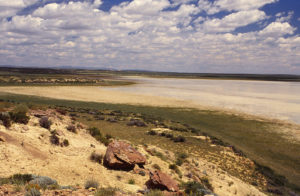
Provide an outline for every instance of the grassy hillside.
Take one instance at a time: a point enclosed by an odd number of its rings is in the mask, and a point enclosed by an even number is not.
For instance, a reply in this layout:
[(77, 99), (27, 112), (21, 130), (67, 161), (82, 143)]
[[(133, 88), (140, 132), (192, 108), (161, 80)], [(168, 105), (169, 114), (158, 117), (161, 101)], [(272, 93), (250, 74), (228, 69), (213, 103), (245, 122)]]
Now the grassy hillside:
[[(97, 110), (119, 110), (123, 112), (128, 112), (139, 113), (145, 119), (150, 118), (163, 119), (167, 121), (178, 122), (182, 124), (187, 124), (191, 127), (201, 131), (202, 133), (206, 133), (232, 145), (243, 151), (248, 157), (260, 164), (265, 165), (271, 168), (277, 173), (286, 176), (290, 183), (288, 186), (300, 186), (300, 160), (299, 156), (300, 152), (300, 144), (298, 143), (289, 141), (273, 130), (280, 127), (280, 124), (276, 125), (272, 122), (258, 120), (248, 119), (235, 115), (223, 113), (216, 111), (188, 109), (153, 107), (128, 105), (122, 104), (112, 104), (74, 101), (60, 100), (37, 97), (21, 95), (8, 94), (0, 93), (0, 99), (30, 104), (34, 104), (60, 106), (75, 108), (83, 108)], [(118, 125), (104, 124), (105, 122), (95, 120), (87, 116), (83, 117), (81, 115), (80, 120), (92, 125), (104, 128), (103, 132), (108, 131), (117, 136), (138, 143), (154, 143), (165, 148), (172, 147), (171, 143), (163, 138), (157, 138), (154, 140), (150, 136), (146, 136), (144, 132), (133, 131), (129, 133), (124, 126)], [(182, 148), (186, 148), (193, 152), (200, 148), (199, 144), (193, 138), (187, 140), (187, 146), (182, 146)], [(267, 168), (261, 167), (265, 174), (284, 182), (283, 178), (275, 175)]]

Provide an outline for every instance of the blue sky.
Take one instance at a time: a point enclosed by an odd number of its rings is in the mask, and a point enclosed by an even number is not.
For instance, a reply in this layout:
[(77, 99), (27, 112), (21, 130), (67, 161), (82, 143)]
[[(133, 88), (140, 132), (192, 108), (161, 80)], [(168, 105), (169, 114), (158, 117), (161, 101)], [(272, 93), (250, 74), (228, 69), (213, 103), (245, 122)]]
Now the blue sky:
[(152, 0), (132, 0), (128, 1), (114, 0), (18, 0), (9, 1), (0, 0), (0, 65), (9, 65), (51, 67), (65, 66), (121, 69), (137, 69), (163, 71), (237, 73), (285, 73), (300, 74), (300, 0)]

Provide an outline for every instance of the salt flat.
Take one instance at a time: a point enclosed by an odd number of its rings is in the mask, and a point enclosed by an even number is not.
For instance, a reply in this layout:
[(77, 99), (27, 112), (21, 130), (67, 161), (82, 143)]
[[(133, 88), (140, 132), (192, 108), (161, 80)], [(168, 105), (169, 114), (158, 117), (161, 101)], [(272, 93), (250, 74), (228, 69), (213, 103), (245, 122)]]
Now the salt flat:
[(53, 86), (43, 87), (31, 86), (24, 87), (20, 86), (8, 87), (0, 87), (0, 91), (19, 94), (39, 96), (60, 99), (111, 103), (132, 104), (155, 106), (162, 106), (218, 110), (259, 118), (276, 120), (282, 120), (288, 124), (284, 128), (276, 131), (284, 132), (300, 141), (300, 83), (290, 82), (243, 81), (237, 80), (214, 80), (192, 79), (157, 78), (135, 77), (126, 77), (126, 79), (135, 81), (139, 84), (126, 86), (112, 87), (80, 86)]
[(167, 98), (173, 98), (190, 106), (197, 107), (203, 106), (208, 107), (215, 107), (219, 109), (231, 110), (256, 115), (283, 120), (287, 120), (296, 123), (300, 124), (300, 83), (294, 82), (281, 82), (261, 81), (227, 80), (216, 80), (194, 79), (155, 78), (135, 77), (128, 77), (128, 79), (136, 80), (139, 84), (135, 85), (118, 87), (109, 87), (105, 89), (117, 91), (118, 92), (125, 92), (137, 94), (156, 96)]
[(224, 80), (185, 79), (164, 78), (126, 77), (126, 79), (137, 81), (139, 84), (133, 85), (110, 87), (80, 86), (46, 86), (48, 87), (32, 86), (26, 87), (20, 86), (0, 87), (0, 91), (3, 92), (40, 96), (53, 98), (86, 101), (129, 104), (137, 104), (155, 106), (188, 107), (201, 109), (206, 108), (223, 110), (261, 116), (269, 118), (284, 120), (295, 123), (300, 124), (300, 83), (294, 82), (280, 82), (258, 81)]

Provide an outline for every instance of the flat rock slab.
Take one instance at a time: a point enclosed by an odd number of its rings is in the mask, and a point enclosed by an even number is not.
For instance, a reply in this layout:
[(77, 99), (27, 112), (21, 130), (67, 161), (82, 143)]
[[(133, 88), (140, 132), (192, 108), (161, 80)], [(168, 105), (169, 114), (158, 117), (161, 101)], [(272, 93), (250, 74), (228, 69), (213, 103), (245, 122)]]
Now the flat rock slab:
[(156, 170), (157, 171), (151, 172), (149, 173), (150, 177), (149, 182), (148, 180), (146, 184), (149, 189), (156, 189), (169, 191), (174, 192), (178, 192), (179, 190), (179, 188), (177, 182), (174, 180), (168, 175), (160, 171)]
[(146, 158), (128, 143), (121, 141), (113, 141), (108, 145), (106, 153), (104, 159), (104, 165), (109, 168), (119, 170), (132, 170), (136, 164), (140, 166), (141, 168), (145, 163), (146, 165)]

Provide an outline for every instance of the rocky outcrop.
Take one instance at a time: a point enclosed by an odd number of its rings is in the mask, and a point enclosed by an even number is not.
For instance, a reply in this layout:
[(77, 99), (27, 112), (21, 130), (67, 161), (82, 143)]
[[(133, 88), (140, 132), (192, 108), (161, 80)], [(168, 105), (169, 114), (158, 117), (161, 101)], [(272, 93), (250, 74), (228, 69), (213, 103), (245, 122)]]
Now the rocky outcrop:
[(104, 165), (109, 168), (119, 170), (132, 170), (136, 164), (140, 166), (141, 168), (146, 162), (146, 158), (129, 144), (125, 142), (121, 141), (113, 141), (108, 145), (106, 153), (104, 159)]
[(150, 177), (151, 178), (147, 181), (146, 186), (150, 189), (158, 189), (163, 191), (178, 192), (179, 190), (179, 188), (177, 182), (174, 180), (168, 175), (160, 171), (156, 170), (157, 171), (151, 172), (149, 173)]

